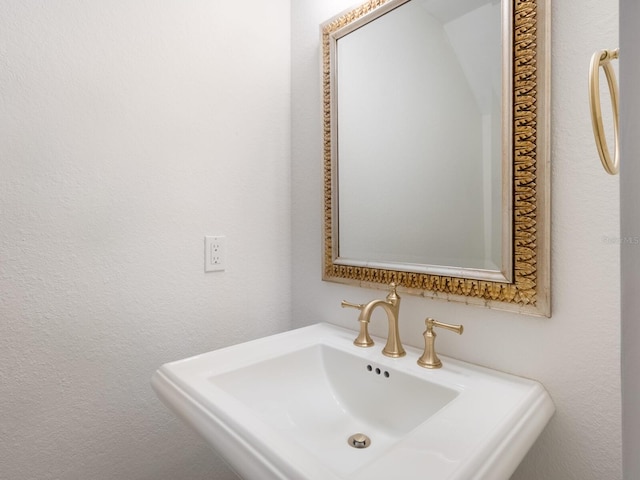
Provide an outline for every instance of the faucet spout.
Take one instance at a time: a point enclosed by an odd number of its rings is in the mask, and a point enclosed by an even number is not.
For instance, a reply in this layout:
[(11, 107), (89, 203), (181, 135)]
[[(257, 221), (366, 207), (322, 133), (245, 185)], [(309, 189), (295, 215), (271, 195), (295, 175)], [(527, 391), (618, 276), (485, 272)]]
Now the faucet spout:
[(378, 307), (382, 307), (387, 316), (388, 322), (388, 334), (386, 344), (382, 351), (384, 355), (395, 358), (404, 356), (406, 353), (401, 343), (399, 333), (399, 316), (400, 298), (396, 291), (396, 286), (392, 283), (390, 292), (384, 300), (374, 300), (363, 306), (359, 318), (359, 322), (367, 324), (370, 322), (370, 318), (374, 310)]
[(341, 306), (360, 310), (359, 318), (360, 328), (359, 334), (353, 343), (359, 347), (369, 347), (375, 345), (368, 332), (368, 327), (372, 313), (378, 307), (382, 307), (387, 316), (388, 322), (388, 333), (387, 342), (382, 351), (384, 355), (395, 358), (404, 356), (406, 353), (401, 343), (399, 333), (399, 316), (400, 298), (396, 291), (396, 284), (391, 282), (390, 287), (391, 291), (384, 300), (378, 299), (365, 304), (356, 304), (342, 300)]

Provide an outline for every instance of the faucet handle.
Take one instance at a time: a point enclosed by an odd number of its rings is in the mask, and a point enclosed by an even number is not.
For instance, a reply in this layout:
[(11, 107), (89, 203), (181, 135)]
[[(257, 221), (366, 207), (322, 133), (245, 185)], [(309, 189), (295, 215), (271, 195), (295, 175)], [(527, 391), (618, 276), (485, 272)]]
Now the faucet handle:
[(424, 333), (425, 347), (423, 355), (418, 359), (417, 364), (425, 368), (435, 369), (441, 367), (442, 363), (438, 357), (435, 350), (435, 342), (436, 334), (434, 331), (434, 327), (439, 327), (459, 334), (463, 334), (464, 327), (461, 325), (453, 325), (439, 322), (432, 318), (427, 318), (425, 321), (426, 329)]
[(432, 318), (428, 318), (424, 321), (428, 329), (430, 328), (437, 327), (443, 328), (447, 330), (452, 331), (458, 334), (462, 334), (464, 330), (463, 325), (454, 325), (441, 322), (437, 321)]
[[(359, 333), (357, 337), (354, 341), (354, 345), (361, 347), (370, 347), (374, 345), (374, 342), (371, 338), (368, 332), (368, 319), (364, 319), (361, 314), (358, 319), (360, 324), (360, 329)], [(341, 303), (342, 308), (353, 308), (357, 309), (361, 311), (365, 308), (365, 304), (356, 304), (343, 300)]]
[(362, 310), (363, 309), (365, 305), (363, 304), (357, 304), (349, 302), (345, 300), (344, 299), (341, 303), (341, 307), (344, 308), (354, 308), (360, 310)]

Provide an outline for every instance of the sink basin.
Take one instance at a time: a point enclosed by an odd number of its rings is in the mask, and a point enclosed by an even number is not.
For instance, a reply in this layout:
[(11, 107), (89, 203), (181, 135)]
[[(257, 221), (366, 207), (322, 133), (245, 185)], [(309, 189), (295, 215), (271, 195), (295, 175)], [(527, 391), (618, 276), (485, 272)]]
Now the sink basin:
[[(444, 357), (442, 369), (426, 370), (415, 363), (421, 352), (408, 346), (406, 357), (394, 359), (381, 355), (382, 340), (377, 339), (373, 348), (358, 348), (352, 344), (355, 332), (327, 324), (318, 324), (163, 365), (153, 376), (152, 385), (164, 403), (196, 430), (216, 449), (236, 472), (245, 479), (357, 479), (366, 480), (396, 478), (414, 479), (508, 479), (553, 414), (554, 407), (548, 394), (539, 383)], [(364, 434), (369, 440), (365, 443), (349, 438), (355, 434)]]

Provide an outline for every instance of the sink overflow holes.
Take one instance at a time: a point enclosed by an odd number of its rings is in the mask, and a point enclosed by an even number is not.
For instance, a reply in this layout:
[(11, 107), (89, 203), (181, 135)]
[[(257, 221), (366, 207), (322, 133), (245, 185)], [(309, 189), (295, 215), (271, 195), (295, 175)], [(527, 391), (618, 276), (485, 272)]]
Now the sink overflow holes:
[(381, 372), (383, 371), (379, 368), (375, 368), (375, 371), (374, 369), (371, 365), (367, 365), (366, 368), (369, 372), (376, 371), (374, 372), (378, 375), (380, 375), (382, 372), (385, 378), (389, 378), (390, 376), (389, 372), (387, 371)]
[(356, 433), (348, 438), (348, 444), (352, 447), (358, 449), (363, 449), (368, 447), (372, 443), (369, 437), (361, 433)]

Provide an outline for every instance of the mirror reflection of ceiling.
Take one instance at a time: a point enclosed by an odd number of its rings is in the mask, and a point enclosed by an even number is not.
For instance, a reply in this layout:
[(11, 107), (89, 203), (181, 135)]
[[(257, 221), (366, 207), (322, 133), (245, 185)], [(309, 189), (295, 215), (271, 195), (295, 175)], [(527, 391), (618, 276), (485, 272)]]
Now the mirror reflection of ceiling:
[(488, 4), (500, 7), (500, 0), (467, 0), (463, 1), (441, 0), (415, 0), (426, 9), (443, 24), (450, 22)]
[[(501, 2), (497, 0), (468, 0), (464, 1), (438, 0), (414, 0), (442, 25), (445, 35), (449, 42), (467, 79), (468, 84), (476, 99), (478, 108), (481, 112), (487, 114), (491, 112), (491, 96), (494, 95), (499, 98), (501, 93), (501, 50), (494, 47), (501, 44)], [(466, 36), (463, 32), (474, 32), (474, 42), (465, 41)], [(491, 85), (491, 91), (479, 88), (483, 85)], [(477, 28), (480, 24), (484, 28)]]

